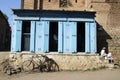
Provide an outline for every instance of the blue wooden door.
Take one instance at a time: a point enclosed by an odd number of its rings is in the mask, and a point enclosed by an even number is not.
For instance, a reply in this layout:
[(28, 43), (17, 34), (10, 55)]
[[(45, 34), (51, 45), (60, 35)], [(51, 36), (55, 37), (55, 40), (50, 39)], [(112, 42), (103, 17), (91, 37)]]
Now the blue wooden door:
[(31, 21), (31, 25), (30, 36), (30, 50), (31, 52), (35, 52), (35, 27), (36, 29), (35, 21)]
[(71, 36), (72, 34), (72, 41), (71, 45), (72, 51), (73, 53), (77, 52), (77, 23), (75, 22), (71, 22), (70, 26), (71, 25), (72, 32)]
[(35, 50), (37, 52), (48, 52), (49, 50), (48, 51), (49, 44), (48, 46), (49, 40), (49, 22), (45, 21), (37, 21), (36, 24), (36, 37)]
[(90, 44), (91, 49), (91, 53), (95, 53), (97, 51), (96, 48), (97, 50), (96, 41), (96, 23), (90, 23), (90, 36), (91, 34), (90, 38), (91, 46)]
[(11, 36), (11, 52), (15, 52), (16, 50), (15, 51), (16, 46), (16, 42), (15, 44), (16, 38), (16, 30), (17, 22), (15, 21), (14, 20), (13, 25), (11, 28), (12, 31)]
[(91, 48), (90, 44), (91, 46), (90, 41), (90, 24), (91, 23), (87, 22), (85, 24), (85, 51), (86, 53), (90, 53), (91, 52), (90, 49)]
[(63, 48), (64, 52), (71, 52), (71, 38), (72, 38), (71, 34), (71, 30), (70, 23), (69, 22), (65, 22), (64, 21), (63, 26), (64, 24), (63, 33), (64, 31), (63, 36), (64, 34), (63, 38), (64, 40), (63, 45), (64, 47)]
[(21, 41), (22, 27), (22, 21), (14, 21), (12, 29), (12, 38), (11, 51), (16, 52), (22, 51), (21, 50)]
[(39, 21), (37, 22), (36, 23), (36, 45), (35, 46), (36, 52), (43, 52), (44, 47), (44, 43), (43, 45), (44, 41), (44, 36), (43, 38), (44, 32), (44, 23)]
[(97, 48), (96, 43), (97, 45), (96, 40), (96, 23), (92, 22), (94, 23), (88, 22), (86, 22), (85, 25), (85, 39), (86, 37), (85, 46), (85, 52), (88, 53), (94, 53), (98, 50), (97, 49), (96, 46)]
[(64, 52), (69, 53), (76, 52), (77, 51), (76, 46), (77, 43), (76, 42), (77, 35), (76, 30), (76, 22), (59, 22), (59, 27), (58, 31), (59, 29), (58, 34), (58, 52)]
[(49, 21), (44, 21), (44, 52), (49, 52)]
[[(62, 46), (62, 47), (61, 51), (63, 48), (63, 52), (68, 53), (76, 52), (77, 50), (76, 51), (76, 46), (77, 42), (76, 44), (77, 40), (76, 42), (77, 35), (76, 30), (76, 22), (64, 22), (60, 23), (62, 27), (58, 28), (63, 31), (60, 32), (63, 32), (59, 34), (61, 35), (64, 34), (62, 35), (64, 36), (59, 36), (59, 38), (62, 44), (60, 47)], [(62, 37), (63, 39), (60, 38)], [(63, 29), (64, 30), (62, 30), (62, 29)]]
[(59, 53), (63, 52), (63, 29), (64, 25), (63, 27), (63, 22), (59, 22), (58, 27), (58, 52), (61, 52)]
[(16, 51), (19, 51), (17, 52), (21, 51), (21, 40), (22, 36), (21, 38), (22, 30), (22, 21), (17, 21), (16, 34)]

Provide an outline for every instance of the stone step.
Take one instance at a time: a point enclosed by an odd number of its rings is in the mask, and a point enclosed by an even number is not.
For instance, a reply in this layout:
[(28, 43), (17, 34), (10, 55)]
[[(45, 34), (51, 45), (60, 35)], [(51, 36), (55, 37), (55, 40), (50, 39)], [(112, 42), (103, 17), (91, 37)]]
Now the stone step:
[(105, 67), (112, 69), (114, 68), (114, 64), (112, 63), (108, 63), (104, 65), (107, 66)]

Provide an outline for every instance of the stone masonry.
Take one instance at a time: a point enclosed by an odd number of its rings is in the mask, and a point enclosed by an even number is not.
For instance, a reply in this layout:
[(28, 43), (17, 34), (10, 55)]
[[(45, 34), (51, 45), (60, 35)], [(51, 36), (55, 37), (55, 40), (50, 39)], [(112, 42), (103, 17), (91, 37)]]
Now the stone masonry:
[(108, 53), (109, 52), (112, 52), (114, 54), (119, 54), (120, 50), (120, 30), (119, 32), (120, 28), (120, 0), (67, 0), (67, 7), (60, 7), (60, 0), (30, 0), (32, 1), (26, 0), (22, 0), (22, 9), (26, 9), (41, 10), (59, 10), (63, 11), (61, 10), (70, 11), (87, 11), (96, 12), (97, 31), (97, 46), (98, 44), (97, 48), (98, 50), (96, 51), (100, 52), (101, 48), (106, 45)]
[[(55, 54), (41, 54), (43, 55), (47, 55), (47, 56), (55, 61), (59, 67), (60, 72), (62, 70), (72, 70), (70, 71), (79, 70), (84, 70), (82, 71), (87, 70), (94, 70), (104, 68), (109, 66), (105, 65), (109, 63), (106, 61), (103, 60), (105, 59), (100, 59), (100, 56), (95, 54), (87, 54), (89, 55), (83, 54), (70, 54), (72, 55), (68, 54), (61, 54), (55, 53), (57, 54), (53, 53)], [(31, 53), (27, 54), (28, 53), (16, 53), (18, 54), (12, 53), (14, 54), (10, 54), (10, 59), (12, 60), (16, 59), (16, 61), (14, 63), (15, 66), (17, 66), (21, 67), (23, 62), (27, 60), (30, 60), (31, 57), (35, 55)], [(41, 55), (40, 53), (39, 56)], [(42, 61), (42, 58), (41, 59)]]
[[(107, 47), (107, 51), (112, 53), (115, 57), (120, 59), (120, 34), (119, 36), (120, 32), (120, 0), (67, 0), (67, 5), (62, 7), (61, 8), (60, 4), (61, 6), (60, 1), (63, 1), (61, 0), (26, 0), (22, 0), (22, 4), (21, 8), (25, 10), (48, 10), (71, 11), (85, 11), (96, 12), (96, 19), (95, 17), (97, 24), (97, 51), (100, 52), (100, 51), (103, 46)], [(48, 53), (50, 54), (45, 54), (49, 57), (55, 60), (58, 64), (61, 70), (83, 70), (94, 69), (106, 66), (104, 63), (105, 62), (101, 60), (99, 55), (95, 54), (61, 54), (52, 54)], [(18, 58), (18, 62), (16, 63), (21, 63), (21, 61), (23, 61), (27, 58), (33, 56), (30, 54), (22, 54), (22, 56), (21, 57), (21, 53), (19, 54), (10, 54), (10, 58), (13, 58), (11, 57), (15, 56)]]

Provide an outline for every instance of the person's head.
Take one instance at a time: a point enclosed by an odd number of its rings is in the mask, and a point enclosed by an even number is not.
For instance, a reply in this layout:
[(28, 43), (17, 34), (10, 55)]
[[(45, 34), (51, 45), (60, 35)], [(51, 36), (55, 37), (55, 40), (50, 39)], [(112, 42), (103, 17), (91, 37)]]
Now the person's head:
[(105, 47), (101, 48), (104, 50), (107, 48)]
[(109, 55), (112, 55), (110, 52)]

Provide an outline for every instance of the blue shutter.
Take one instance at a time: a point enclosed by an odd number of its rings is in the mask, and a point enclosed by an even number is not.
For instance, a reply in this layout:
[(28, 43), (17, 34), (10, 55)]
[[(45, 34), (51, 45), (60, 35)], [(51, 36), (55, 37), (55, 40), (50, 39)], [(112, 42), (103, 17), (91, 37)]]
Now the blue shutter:
[(44, 52), (49, 52), (49, 22), (48, 21), (44, 21)]
[(63, 52), (63, 22), (59, 22), (58, 29), (58, 52)]
[(30, 51), (33, 52), (35, 51), (35, 21), (31, 21), (31, 25), (30, 36)]
[(72, 40), (71, 44), (72, 52), (77, 52), (77, 26), (76, 22), (71, 22), (70, 24), (72, 31)]
[(90, 33), (91, 37), (90, 35), (91, 48), (91, 53), (95, 53), (96, 51), (96, 23), (90, 23)]
[(16, 28), (16, 32), (15, 30), (16, 34), (15, 38), (16, 37), (15, 45), (16, 47), (15, 51), (19, 52), (20, 50), (21, 52), (21, 40), (22, 28), (22, 21), (17, 21), (16, 25), (17, 23)]
[(43, 47), (44, 43), (44, 35), (43, 37), (44, 33), (44, 26), (43, 22), (38, 21), (37, 23), (36, 21), (36, 41), (35, 45), (36, 43), (35, 47), (35, 51), (38, 52), (43, 52), (44, 46)]
[(12, 31), (11, 36), (11, 52), (15, 52), (16, 50), (15, 51), (16, 45), (15, 47), (16, 35), (16, 30), (17, 22), (15, 21), (14, 20), (13, 25), (11, 28)]
[(71, 52), (72, 51), (71, 48), (71, 37), (72, 39), (71, 32), (72, 32), (71, 27), (69, 22), (64, 22), (64, 52)]
[(86, 22), (85, 25), (85, 52), (88, 53), (90, 52), (90, 23)]

